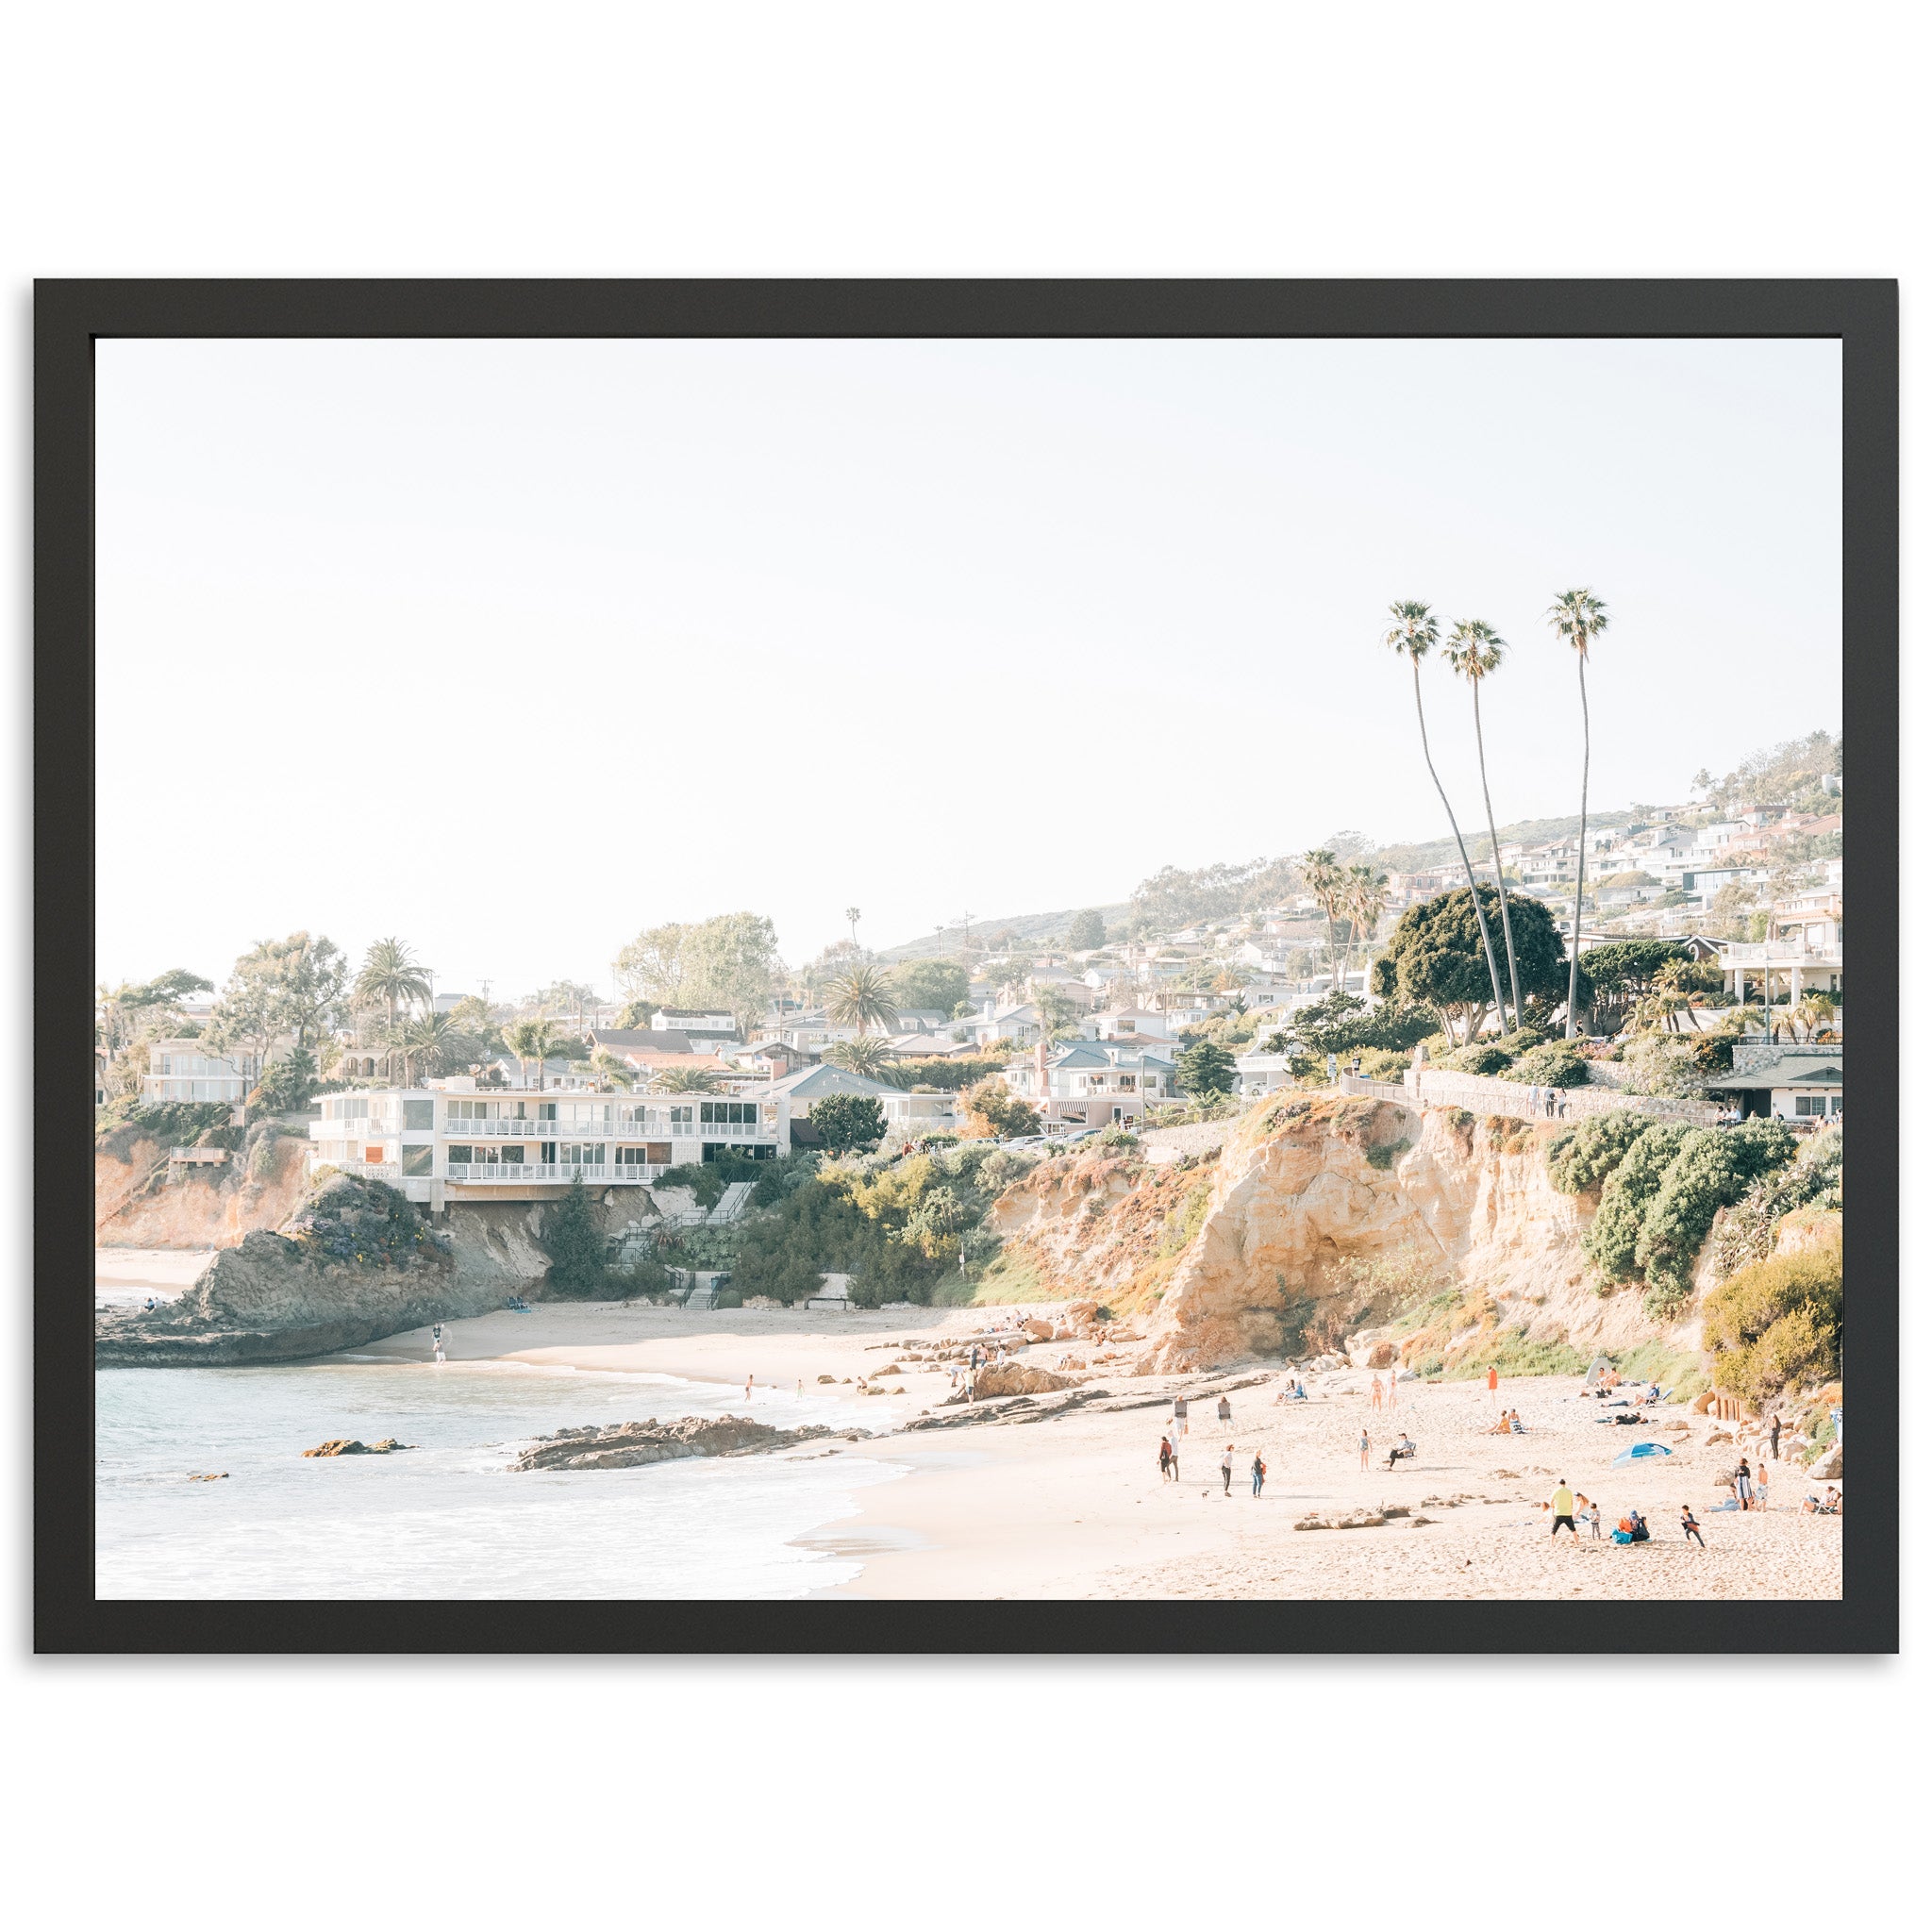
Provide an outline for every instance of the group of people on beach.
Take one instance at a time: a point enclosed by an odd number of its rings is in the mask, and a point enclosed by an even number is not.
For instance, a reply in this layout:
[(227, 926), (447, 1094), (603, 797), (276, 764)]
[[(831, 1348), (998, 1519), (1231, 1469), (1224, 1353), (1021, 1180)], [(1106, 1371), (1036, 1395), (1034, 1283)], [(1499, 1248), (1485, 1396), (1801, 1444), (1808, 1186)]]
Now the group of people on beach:
[[(1170, 1434), (1163, 1433), (1159, 1443), (1158, 1465), (1161, 1480), (1179, 1482), (1181, 1477), (1177, 1447)], [(1267, 1464), (1257, 1448), (1250, 1463), (1251, 1494), (1257, 1498), (1261, 1495), (1267, 1474)], [(1224, 1497), (1230, 1496), (1235, 1461), (1234, 1444), (1227, 1443), (1220, 1462)]]

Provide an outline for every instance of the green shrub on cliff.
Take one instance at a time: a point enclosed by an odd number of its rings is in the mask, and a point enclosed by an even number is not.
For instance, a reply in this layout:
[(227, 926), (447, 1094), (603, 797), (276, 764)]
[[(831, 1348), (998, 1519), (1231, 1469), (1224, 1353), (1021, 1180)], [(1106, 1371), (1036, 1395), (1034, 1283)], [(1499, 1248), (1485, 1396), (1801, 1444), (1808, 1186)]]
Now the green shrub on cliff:
[(1551, 1183), (1559, 1192), (1574, 1194), (1600, 1188), (1649, 1124), (1648, 1117), (1633, 1109), (1622, 1109), (1588, 1117), (1550, 1142), (1546, 1158)]
[(1515, 1061), (1510, 1073), (1511, 1078), (1522, 1083), (1569, 1089), (1590, 1084), (1586, 1061), (1571, 1048), (1558, 1042), (1551, 1042), (1531, 1049)]
[(287, 1235), (313, 1255), (332, 1261), (407, 1266), (413, 1260), (447, 1251), (447, 1239), (430, 1230), (405, 1194), (379, 1182), (336, 1172), (311, 1191), (287, 1226)]
[(1494, 1042), (1483, 1041), (1465, 1046), (1449, 1055), (1443, 1065), (1449, 1071), (1473, 1075), (1491, 1077), (1499, 1076), (1509, 1069), (1511, 1062), (1509, 1054)]
[(1690, 1128), (1676, 1122), (1651, 1122), (1636, 1139), (1604, 1184), (1598, 1210), (1583, 1239), (1584, 1252), (1597, 1269), (1597, 1292), (1605, 1293), (1637, 1276), (1637, 1243), (1650, 1201)]
[(1841, 1250), (1829, 1248), (1793, 1256), (1776, 1256), (1743, 1269), (1711, 1294), (1706, 1308), (1705, 1343), (1714, 1356), (1713, 1376), (1718, 1386), (1745, 1399), (1762, 1402), (1795, 1388), (1826, 1380), (1840, 1373), (1843, 1310)]
[(1643, 1308), (1654, 1317), (1668, 1317), (1689, 1298), (1696, 1257), (1719, 1209), (1738, 1201), (1754, 1179), (1789, 1159), (1795, 1141), (1780, 1122), (1755, 1119), (1734, 1129), (1698, 1128), (1686, 1133), (1644, 1212), (1634, 1248), (1635, 1263), (1648, 1285)]
[(133, 1127), (167, 1146), (194, 1144), (204, 1133), (225, 1134), (230, 1124), (232, 1109), (227, 1103), (146, 1103), (133, 1096), (102, 1109), (97, 1116), (96, 1138), (123, 1124)]
[(1779, 1223), (1785, 1215), (1807, 1208), (1828, 1212), (1842, 1210), (1842, 1128), (1834, 1125), (1801, 1143), (1796, 1159), (1761, 1174), (1736, 1204), (1722, 1215), (1717, 1228), (1716, 1259), (1724, 1276), (1752, 1262), (1768, 1258), (1775, 1247)]

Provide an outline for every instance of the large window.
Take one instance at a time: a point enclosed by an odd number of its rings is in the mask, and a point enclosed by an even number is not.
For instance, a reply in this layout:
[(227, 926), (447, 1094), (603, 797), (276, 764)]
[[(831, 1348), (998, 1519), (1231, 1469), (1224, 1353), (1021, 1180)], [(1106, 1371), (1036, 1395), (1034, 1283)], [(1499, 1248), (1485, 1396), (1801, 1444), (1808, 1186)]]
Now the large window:
[(727, 1101), (707, 1101), (700, 1104), (700, 1120), (703, 1124), (755, 1124), (758, 1117), (757, 1103)]

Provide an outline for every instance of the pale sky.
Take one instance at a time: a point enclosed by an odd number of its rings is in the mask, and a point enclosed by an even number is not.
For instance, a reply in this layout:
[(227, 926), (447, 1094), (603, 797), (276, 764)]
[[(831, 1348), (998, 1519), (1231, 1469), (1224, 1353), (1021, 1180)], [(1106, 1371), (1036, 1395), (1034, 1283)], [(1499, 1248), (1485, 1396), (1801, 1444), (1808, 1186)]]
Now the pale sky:
[[(183, 964), (218, 982), (248, 943), (307, 926), (355, 954), (390, 932), (410, 941), (444, 989), (511, 996), (562, 976), (609, 985), (609, 960), (641, 926), (743, 908), (770, 913), (794, 964), (843, 934), (847, 904), (878, 947), (974, 917), (1116, 902), (1153, 871), (1302, 849), (1344, 824), (1389, 841), (1447, 831), (1419, 756), (1407, 670), (1377, 642), (1392, 597), (1491, 622), (1513, 649), (1483, 703), (1497, 822), (1575, 809), (1580, 733), (1574, 659), (1542, 620), (1557, 591), (1588, 584), (1613, 618), (1591, 662), (1593, 805), (1681, 800), (1695, 771), (1840, 721), (1839, 352), (1836, 342), (105, 341), (98, 349), (99, 976), (115, 981)], [(1481, 821), (1467, 691), (1434, 663), (1423, 670), (1433, 747), (1465, 830)]]

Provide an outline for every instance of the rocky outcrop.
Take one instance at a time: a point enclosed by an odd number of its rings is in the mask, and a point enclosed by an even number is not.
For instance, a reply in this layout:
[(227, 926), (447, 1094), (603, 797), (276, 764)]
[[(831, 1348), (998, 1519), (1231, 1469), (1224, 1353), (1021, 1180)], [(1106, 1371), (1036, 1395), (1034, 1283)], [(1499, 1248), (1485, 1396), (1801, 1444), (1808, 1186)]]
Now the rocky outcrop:
[(829, 1436), (853, 1433), (815, 1424), (797, 1430), (778, 1429), (742, 1418), (729, 1416), (715, 1418), (686, 1418), (661, 1424), (655, 1420), (562, 1430), (539, 1440), (516, 1457), (512, 1471), (559, 1470), (577, 1471), (625, 1468), (675, 1459), (758, 1454)]
[(414, 1447), (391, 1438), (366, 1444), (358, 1439), (333, 1439), (302, 1453), (305, 1458), (390, 1454)]
[[(995, 1361), (983, 1366), (974, 1374), (971, 1385), (972, 1400), (1059, 1391), (1075, 1386), (1077, 1378), (1016, 1361)], [(963, 1392), (953, 1400), (968, 1399)]]
[(337, 1174), (308, 1194), (280, 1232), (257, 1230), (215, 1256), (187, 1295), (153, 1310), (118, 1309), (97, 1316), (96, 1360), (100, 1365), (219, 1365), (296, 1359), (353, 1346), (439, 1320), (480, 1312), (500, 1300), (495, 1285), (462, 1284), (448, 1241), (432, 1231), (404, 1196), (380, 1183)]

